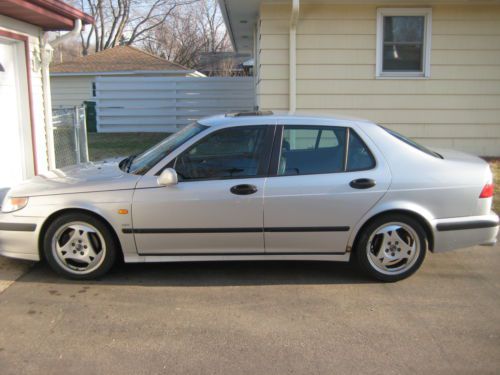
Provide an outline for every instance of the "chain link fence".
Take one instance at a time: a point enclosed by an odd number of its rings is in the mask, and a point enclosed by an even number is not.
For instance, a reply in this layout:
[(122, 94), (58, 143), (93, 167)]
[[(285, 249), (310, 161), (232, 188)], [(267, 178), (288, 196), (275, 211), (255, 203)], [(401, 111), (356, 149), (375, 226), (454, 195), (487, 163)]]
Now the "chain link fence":
[(56, 168), (61, 168), (67, 166), (88, 162), (89, 160), (86, 123), (85, 118), (85, 106), (71, 107), (53, 109), (53, 121), (55, 156)]

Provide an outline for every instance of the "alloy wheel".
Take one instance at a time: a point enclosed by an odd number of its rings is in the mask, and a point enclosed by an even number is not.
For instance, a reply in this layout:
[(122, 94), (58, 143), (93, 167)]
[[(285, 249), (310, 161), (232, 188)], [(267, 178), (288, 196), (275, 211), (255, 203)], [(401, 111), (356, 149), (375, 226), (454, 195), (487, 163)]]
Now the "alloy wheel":
[(417, 260), (421, 250), (421, 246), (419, 237), (414, 229), (405, 223), (397, 222), (391, 222), (383, 225), (376, 229), (371, 235), (368, 241), (366, 250), (368, 254), (368, 259), (371, 265), (378, 271), (387, 275), (397, 275), (403, 273), (412, 267)]
[(90, 273), (99, 267), (105, 259), (106, 251), (106, 243), (101, 233), (93, 226), (87, 223), (81, 222), (71, 222), (60, 227), (55, 233), (52, 239), (52, 252), (57, 263), (68, 272), (81, 275)]

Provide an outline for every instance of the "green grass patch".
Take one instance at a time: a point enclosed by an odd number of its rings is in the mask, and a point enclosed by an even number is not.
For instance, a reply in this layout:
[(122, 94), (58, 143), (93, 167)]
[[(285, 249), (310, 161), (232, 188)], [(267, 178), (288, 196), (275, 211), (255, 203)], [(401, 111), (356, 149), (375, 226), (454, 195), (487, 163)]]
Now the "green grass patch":
[(89, 156), (91, 161), (98, 161), (103, 159), (140, 153), (167, 137), (170, 133), (89, 133), (88, 136)]

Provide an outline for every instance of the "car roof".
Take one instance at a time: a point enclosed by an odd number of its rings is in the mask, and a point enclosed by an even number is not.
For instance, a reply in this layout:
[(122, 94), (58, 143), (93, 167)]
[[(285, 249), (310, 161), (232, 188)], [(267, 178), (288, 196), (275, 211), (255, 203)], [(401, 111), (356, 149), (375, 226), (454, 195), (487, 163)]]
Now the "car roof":
[(199, 123), (206, 126), (221, 126), (230, 125), (234, 126), (243, 125), (268, 125), (277, 123), (295, 125), (310, 125), (350, 126), (354, 124), (376, 125), (368, 120), (355, 118), (346, 116), (332, 115), (328, 116), (324, 115), (315, 115), (303, 113), (290, 114), (286, 113), (270, 113), (264, 112), (261, 114), (226, 114), (208, 117), (198, 120)]

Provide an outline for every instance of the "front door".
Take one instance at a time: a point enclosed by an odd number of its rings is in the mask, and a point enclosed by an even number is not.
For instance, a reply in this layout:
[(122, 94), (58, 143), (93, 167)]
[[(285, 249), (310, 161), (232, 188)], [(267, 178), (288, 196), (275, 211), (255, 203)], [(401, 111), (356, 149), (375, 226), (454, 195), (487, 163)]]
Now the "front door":
[(264, 252), (263, 218), (263, 196), (267, 170), (269, 165), (270, 151), (274, 126), (240, 126), (215, 130), (182, 153), (169, 165), (175, 168), (179, 177), (179, 184), (167, 187), (158, 187), (153, 176), (144, 176), (134, 195), (132, 212), (134, 231), (138, 253), (142, 255), (205, 254), (240, 254)]
[(286, 126), (278, 128), (277, 134), (282, 133), (281, 139), (274, 151), (275, 168), (274, 175), (266, 181), (264, 204), (264, 224), (266, 253), (345, 253), (348, 240), (352, 229), (369, 209), (385, 194), (390, 183), (390, 174), (382, 160), (375, 162), (375, 158), (361, 138), (351, 129), (345, 127), (311, 126)]

